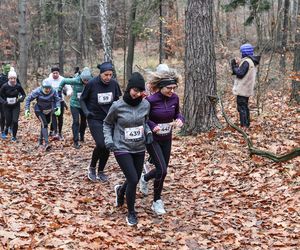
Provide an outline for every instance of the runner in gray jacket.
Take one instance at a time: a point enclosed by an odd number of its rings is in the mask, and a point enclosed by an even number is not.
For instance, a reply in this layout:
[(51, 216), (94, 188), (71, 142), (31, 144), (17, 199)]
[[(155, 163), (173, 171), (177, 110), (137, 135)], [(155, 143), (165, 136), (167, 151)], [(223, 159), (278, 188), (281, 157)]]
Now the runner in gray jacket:
[(151, 143), (153, 139), (151, 131), (146, 122), (147, 122), (150, 106), (148, 101), (144, 99), (142, 94), (145, 90), (145, 81), (141, 74), (135, 71), (130, 79), (123, 97), (124, 98), (113, 103), (105, 119), (103, 128), (106, 146), (109, 150), (114, 152), (115, 157), (127, 180), (121, 185), (115, 185), (116, 199), (116, 206), (118, 207), (124, 205), (124, 196), (126, 192), (126, 199), (128, 211), (128, 215), (126, 218), (128, 225), (132, 226), (137, 224), (137, 219), (134, 206), (136, 194), (136, 188), (142, 172), (145, 153), (145, 143)]

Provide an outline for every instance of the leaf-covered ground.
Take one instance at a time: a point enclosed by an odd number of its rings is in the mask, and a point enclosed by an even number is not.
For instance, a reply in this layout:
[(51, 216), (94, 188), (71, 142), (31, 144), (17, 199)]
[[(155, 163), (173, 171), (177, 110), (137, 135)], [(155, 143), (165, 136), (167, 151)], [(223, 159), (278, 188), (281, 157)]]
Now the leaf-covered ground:
[[(128, 227), (125, 222), (126, 208), (118, 209), (114, 207), (115, 196), (113, 190), (114, 185), (123, 181), (123, 176), (112, 155), (105, 170), (109, 176), (109, 183), (92, 183), (86, 178), (87, 168), (94, 144), (89, 134), (81, 149), (77, 150), (72, 147), (72, 138), (70, 130), (70, 113), (67, 111), (64, 129), (65, 140), (52, 142), (52, 149), (48, 152), (42, 152), (35, 148), (39, 131), (37, 120), (34, 116), (30, 120), (20, 119), (19, 142), (0, 141), (1, 162), (0, 167), (0, 249), (300, 249), (300, 161), (299, 157), (285, 163), (274, 163), (269, 160), (257, 156), (249, 157), (246, 145), (241, 135), (226, 126), (224, 119), (220, 119), (225, 128), (193, 137), (182, 137), (174, 134), (172, 157), (163, 192), (163, 197), (167, 214), (161, 217), (155, 216), (151, 210), (152, 196), (144, 197), (137, 191), (136, 209), (138, 213), (139, 223), (137, 227)], [(299, 107), (288, 103), (288, 99), (277, 92), (269, 95), (263, 114), (259, 117), (252, 112), (252, 128), (249, 134), (255, 146), (280, 154), (300, 145), (300, 116)], [(226, 110), (235, 122), (237, 121), (234, 99), (232, 98), (225, 104)]]

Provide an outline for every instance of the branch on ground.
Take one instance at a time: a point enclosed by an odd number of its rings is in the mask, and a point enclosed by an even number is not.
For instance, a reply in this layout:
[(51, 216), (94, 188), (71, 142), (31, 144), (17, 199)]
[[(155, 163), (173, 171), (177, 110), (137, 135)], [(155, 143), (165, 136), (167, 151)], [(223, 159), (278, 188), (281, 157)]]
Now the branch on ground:
[(269, 151), (261, 150), (253, 146), (253, 142), (252, 141), (244, 130), (233, 123), (229, 118), (226, 113), (225, 113), (223, 104), (221, 99), (217, 96), (208, 96), (208, 97), (210, 101), (215, 103), (219, 103), (221, 110), (223, 116), (228, 125), (242, 134), (243, 137), (247, 143), (250, 156), (254, 155), (258, 155), (272, 160), (275, 162), (284, 162), (292, 159), (298, 156), (300, 156), (300, 148), (295, 148), (289, 152), (285, 154), (279, 155), (277, 155)]

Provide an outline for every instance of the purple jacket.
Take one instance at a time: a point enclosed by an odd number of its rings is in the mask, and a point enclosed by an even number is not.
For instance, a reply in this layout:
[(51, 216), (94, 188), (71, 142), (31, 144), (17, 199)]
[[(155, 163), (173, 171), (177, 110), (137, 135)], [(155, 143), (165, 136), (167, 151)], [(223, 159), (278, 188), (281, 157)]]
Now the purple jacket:
[[(177, 119), (184, 121), (183, 117), (179, 111), (179, 98), (175, 93), (170, 97), (165, 96), (159, 92), (156, 93), (145, 98), (150, 102), (150, 110), (148, 124), (151, 130), (159, 124), (167, 124), (172, 122)], [(164, 133), (161, 134), (153, 133), (154, 140), (159, 141), (171, 140), (172, 136), (172, 129), (168, 131), (168, 126), (167, 126)]]

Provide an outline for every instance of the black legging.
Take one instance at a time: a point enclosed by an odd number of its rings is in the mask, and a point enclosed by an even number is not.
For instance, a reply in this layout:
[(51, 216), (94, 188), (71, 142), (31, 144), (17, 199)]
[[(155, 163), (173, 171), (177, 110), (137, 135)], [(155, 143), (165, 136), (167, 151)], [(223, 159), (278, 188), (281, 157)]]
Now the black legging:
[(100, 120), (88, 119), (88, 123), (91, 134), (96, 143), (96, 146), (93, 151), (92, 155), (92, 159), (90, 164), (90, 168), (96, 168), (97, 161), (99, 160), (98, 171), (103, 171), (109, 157), (109, 151), (105, 146), (103, 130), (103, 121)]
[(237, 96), (237, 109), (239, 113), (240, 119), (240, 125), (243, 127), (249, 127), (250, 125), (250, 113), (249, 109), (248, 104), (249, 97), (239, 96)]
[(0, 128), (2, 133), (4, 130), (5, 124), (5, 120), (4, 109), (2, 104), (0, 104)]
[(118, 163), (126, 178), (126, 180), (121, 187), (119, 191), (118, 195), (124, 196), (125, 192), (126, 194), (126, 200), (127, 204), (128, 212), (132, 212), (136, 210), (134, 208), (136, 196), (136, 187), (138, 183), (142, 173), (145, 154), (145, 150), (144, 152), (137, 153), (115, 154), (115, 157)]
[(6, 120), (5, 134), (8, 134), (8, 128), (11, 128), (12, 130), (12, 136), (15, 137), (16, 137), (17, 132), (18, 128), (18, 123), (20, 111), (20, 104), (18, 104), (12, 107), (6, 106), (4, 106), (5, 122)]
[(38, 119), (40, 120), (41, 124), (41, 130), (39, 140), (42, 144), (43, 137), (46, 143), (48, 143), (49, 142), (48, 137), (48, 125), (51, 121), (52, 116), (53, 118), (53, 114), (52, 112), (48, 114), (47, 115), (40, 111), (36, 111), (35, 113)]
[(87, 125), (86, 118), (81, 108), (73, 107), (71, 107), (71, 112), (73, 120), (72, 126), (73, 138), (73, 139), (76, 144), (79, 140), (79, 133), (82, 141), (84, 138), (85, 132)]
[(144, 176), (145, 181), (149, 181), (149, 180), (154, 178), (154, 201), (161, 199), (161, 195), (163, 187), (164, 180), (167, 174), (167, 169), (169, 162), (171, 151), (172, 140), (168, 140), (166, 141), (155, 141), (154, 140), (152, 144), (147, 145), (147, 150), (151, 158), (151, 160), (154, 164), (156, 168), (153, 169)]
[(65, 102), (63, 100), (61, 103), (60, 101), (61, 109), (61, 114), (58, 116), (56, 116), (53, 112), (52, 117), (52, 121), (50, 126), (50, 130), (55, 132), (56, 133), (58, 132), (60, 136), (62, 134), (63, 120), (65, 106)]

